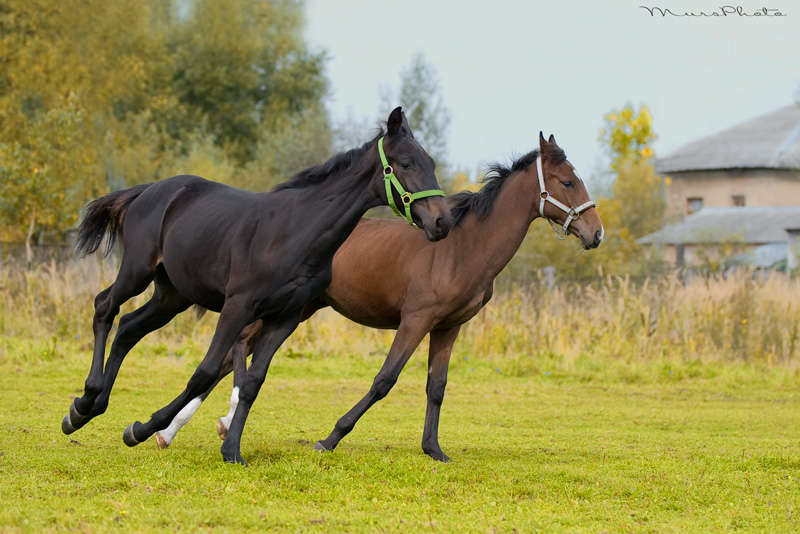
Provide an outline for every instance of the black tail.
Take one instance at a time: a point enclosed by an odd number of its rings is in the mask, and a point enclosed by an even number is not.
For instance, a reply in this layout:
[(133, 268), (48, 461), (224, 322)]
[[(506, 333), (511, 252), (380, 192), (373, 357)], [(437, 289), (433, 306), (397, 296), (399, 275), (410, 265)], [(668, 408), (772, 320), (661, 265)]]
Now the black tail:
[(142, 184), (126, 190), (117, 191), (93, 201), (87, 206), (85, 217), (79, 227), (76, 245), (76, 250), (85, 256), (96, 252), (108, 233), (108, 240), (103, 256), (109, 254), (114, 248), (117, 238), (122, 235), (122, 226), (126, 212), (131, 203), (147, 188), (153, 184)]

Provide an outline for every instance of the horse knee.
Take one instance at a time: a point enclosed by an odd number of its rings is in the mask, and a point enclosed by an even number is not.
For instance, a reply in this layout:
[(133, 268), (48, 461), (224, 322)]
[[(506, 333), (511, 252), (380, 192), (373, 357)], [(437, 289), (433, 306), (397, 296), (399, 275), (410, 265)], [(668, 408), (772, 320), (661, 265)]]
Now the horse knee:
[(440, 379), (430, 379), (426, 388), (426, 392), (429, 402), (436, 405), (441, 405), (443, 402), (447, 381)]
[(249, 404), (252, 404), (256, 398), (264, 381), (265, 380), (259, 377), (247, 376), (240, 387), (239, 394), (239, 401)]
[(376, 400), (380, 400), (386, 396), (397, 381), (397, 377), (386, 375), (379, 375), (374, 380), (372, 387), (372, 392), (376, 398)]
[(203, 392), (207, 391), (216, 380), (218, 378), (220, 366), (202, 362), (197, 368), (187, 384), (187, 389), (194, 391), (199, 391)]

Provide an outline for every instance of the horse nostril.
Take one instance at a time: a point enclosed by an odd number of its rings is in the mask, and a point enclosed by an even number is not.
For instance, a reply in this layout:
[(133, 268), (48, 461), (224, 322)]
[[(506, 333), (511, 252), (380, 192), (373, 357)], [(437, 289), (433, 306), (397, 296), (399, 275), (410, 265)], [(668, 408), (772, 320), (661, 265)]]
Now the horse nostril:
[(603, 229), (596, 231), (594, 241), (594, 245), (597, 246), (601, 243), (604, 235)]

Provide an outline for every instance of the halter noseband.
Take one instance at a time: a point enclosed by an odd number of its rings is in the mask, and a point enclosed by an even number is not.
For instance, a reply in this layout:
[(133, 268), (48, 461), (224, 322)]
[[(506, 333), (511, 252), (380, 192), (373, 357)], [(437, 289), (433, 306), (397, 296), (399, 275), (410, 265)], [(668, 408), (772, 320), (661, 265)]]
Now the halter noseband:
[[(557, 234), (558, 238), (564, 240), (568, 234), (568, 228), (572, 221), (579, 219), (581, 213), (596, 205), (593, 201), (589, 200), (577, 207), (569, 207), (553, 197), (551, 193), (545, 189), (544, 177), (541, 160), (541, 154), (538, 154), (536, 161), (538, 179), (540, 190), (540, 197), (539, 212), (542, 217), (546, 219)], [(563, 211), (568, 215), (564, 224), (560, 232), (552, 220), (544, 215), (544, 206), (546, 201), (551, 203)]]
[[(410, 193), (405, 190), (396, 177), (391, 166), (388, 163), (383, 148), (383, 136), (378, 140), (378, 147), (381, 160), (384, 170), (384, 179), (387, 197), (389, 205), (397, 216), (404, 217), (412, 227), (417, 228), (419, 227), (413, 222), (411, 214), (411, 203), (416, 200), (433, 196), (445, 196), (444, 192), (438, 189), (422, 191), (414, 193)], [(404, 206), (405, 212), (405, 217), (400, 212), (396, 205), (393, 197), (392, 186), (396, 190), (400, 197)]]

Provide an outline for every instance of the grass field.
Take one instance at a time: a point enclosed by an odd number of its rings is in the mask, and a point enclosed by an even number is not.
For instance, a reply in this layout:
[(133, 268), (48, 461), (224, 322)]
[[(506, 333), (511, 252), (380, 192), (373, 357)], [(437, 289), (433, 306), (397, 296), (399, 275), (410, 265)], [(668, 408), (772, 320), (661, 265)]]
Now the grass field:
[(421, 452), (426, 357), (423, 348), (414, 356), (389, 396), (371, 409), (334, 452), (321, 454), (311, 445), (328, 434), (336, 420), (365, 393), (391, 341), (392, 333), (361, 329), (328, 312), (302, 326), (276, 357), (246, 427), (241, 449), (250, 468), (223, 464), (213, 422), (227, 412), (230, 378), (216, 390), (167, 451), (158, 451), (154, 439), (130, 449), (121, 440), (123, 428), (169, 402), (183, 387), (206, 348), (214, 322), (213, 314), (198, 322), (190, 314), (141, 343), (124, 363), (108, 412), (71, 436), (62, 435), (59, 427), (73, 396), (80, 395), (89, 364), (92, 291), (76, 281), (87, 274), (44, 269), (32, 274), (0, 274), (2, 290), (0, 360), (0, 531), (238, 532), (243, 531), (366, 532), (795, 532), (800, 521), (800, 392), (795, 343), (797, 294), (796, 282), (711, 281), (692, 290), (670, 283), (633, 288), (623, 280), (570, 297), (553, 292), (501, 294), (466, 330), (456, 346), (441, 420), (440, 441), (453, 463), (436, 463)]
[(420, 451), (424, 406), (425, 360), (417, 354), (388, 398), (374, 407), (333, 453), (314, 452), (312, 442), (326, 436), (333, 424), (365, 391), (381, 361), (378, 356), (328, 358), (313, 355), (279, 354), (250, 417), (242, 445), (249, 469), (222, 463), (213, 421), (227, 411), (228, 383), (223, 383), (167, 451), (158, 451), (153, 439), (131, 450), (120, 441), (123, 428), (169, 401), (182, 388), (194, 365), (165, 355), (152, 356), (145, 345), (128, 358), (108, 412), (71, 437), (60, 433), (60, 422), (73, 395), (78, 395), (89, 363), (88, 355), (68, 353), (22, 365), (3, 363), (0, 462), (0, 523), (6, 531), (239, 531), (243, 529), (336, 532), (793, 532), (800, 519), (800, 438), (800, 398), (796, 376), (781, 370), (728, 365), (711, 367), (704, 364), (614, 364), (590, 379), (580, 366), (534, 377), (517, 377), (484, 362), (454, 361), (442, 416), (441, 445), (454, 461), (448, 464), (435, 463)]

